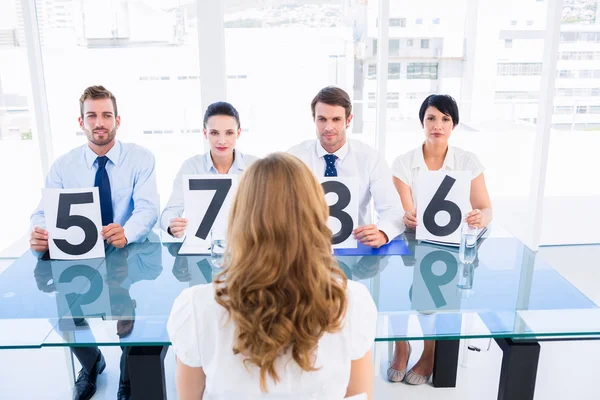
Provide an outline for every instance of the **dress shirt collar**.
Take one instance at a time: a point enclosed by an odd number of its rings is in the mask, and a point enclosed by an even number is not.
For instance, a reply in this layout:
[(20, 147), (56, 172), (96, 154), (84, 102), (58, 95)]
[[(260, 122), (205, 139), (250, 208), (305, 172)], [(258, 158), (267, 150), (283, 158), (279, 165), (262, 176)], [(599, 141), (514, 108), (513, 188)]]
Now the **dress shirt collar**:
[[(111, 162), (116, 166), (119, 164), (120, 157), (122, 149), (122, 145), (119, 141), (115, 141), (115, 143), (111, 149), (110, 149), (106, 155)], [(90, 170), (94, 164), (96, 160), (99, 156), (86, 144), (85, 149), (85, 158), (86, 164)]]
[[(419, 148), (414, 151), (412, 165), (412, 169), (423, 168), (424, 170), (428, 170), (427, 166), (424, 159), (423, 148), (423, 144)], [(455, 170), (454, 155), (454, 149), (452, 146), (448, 146), (447, 152), (445, 157), (444, 162), (440, 170)]]
[[(349, 151), (349, 142), (347, 138), (346, 141), (342, 147), (332, 154), (334, 154), (342, 162), (347, 155)], [(322, 146), (319, 140), (318, 139), (314, 142), (316, 142), (316, 151), (319, 158), (323, 159), (324, 156), (332, 153), (328, 153)]]
[[(242, 154), (234, 149), (233, 154), (234, 160), (228, 172), (235, 171), (235, 170), (239, 171), (243, 171), (246, 167)], [(218, 174), (218, 172), (214, 165), (211, 155), (210, 151), (205, 153), (205, 162), (208, 167), (209, 172), (213, 173)]]

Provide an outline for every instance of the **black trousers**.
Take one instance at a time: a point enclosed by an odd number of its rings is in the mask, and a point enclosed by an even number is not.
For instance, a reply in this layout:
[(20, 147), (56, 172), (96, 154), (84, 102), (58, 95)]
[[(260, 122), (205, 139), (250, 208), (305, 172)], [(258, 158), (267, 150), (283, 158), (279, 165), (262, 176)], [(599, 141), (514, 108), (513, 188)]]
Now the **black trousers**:
[[(89, 374), (101, 353), (98, 347), (72, 347), (72, 351), (82, 366), (84, 371)], [(120, 382), (129, 382), (129, 375), (127, 365), (127, 360), (125, 348), (121, 346), (122, 352), (120, 362)]]

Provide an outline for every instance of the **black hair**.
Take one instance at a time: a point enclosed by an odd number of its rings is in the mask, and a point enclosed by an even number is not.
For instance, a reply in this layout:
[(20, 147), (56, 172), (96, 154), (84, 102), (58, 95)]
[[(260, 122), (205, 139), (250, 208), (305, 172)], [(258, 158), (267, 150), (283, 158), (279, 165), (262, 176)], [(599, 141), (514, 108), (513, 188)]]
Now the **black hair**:
[(459, 113), (457, 104), (454, 98), (448, 95), (442, 95), (434, 94), (427, 97), (423, 102), (420, 108), (419, 113), (419, 118), (422, 124), (423, 124), (425, 113), (428, 107), (434, 107), (444, 114), (451, 117), (454, 127), (458, 125), (459, 121)]
[(203, 124), (204, 128), (206, 128), (208, 120), (211, 116), (222, 115), (233, 117), (236, 121), (238, 125), (238, 129), (241, 127), (239, 115), (238, 111), (231, 104), (227, 102), (216, 102), (209, 105), (206, 110), (204, 117)]

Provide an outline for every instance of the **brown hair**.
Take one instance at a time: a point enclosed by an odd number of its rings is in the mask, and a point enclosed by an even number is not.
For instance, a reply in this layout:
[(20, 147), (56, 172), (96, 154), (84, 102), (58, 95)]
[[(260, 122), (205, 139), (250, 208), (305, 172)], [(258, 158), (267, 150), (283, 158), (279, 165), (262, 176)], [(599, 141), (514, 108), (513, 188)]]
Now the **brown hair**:
[(108, 98), (112, 100), (114, 111), (114, 117), (118, 116), (116, 99), (114, 95), (109, 91), (100, 85), (95, 86), (91, 86), (85, 89), (79, 100), (81, 117), (83, 118), (84, 108), (84, 102), (89, 99), (104, 99)]
[(229, 216), (227, 245), (224, 271), (215, 278), (216, 301), (227, 310), (235, 326), (235, 338), (233, 352), (245, 356), (244, 365), (253, 364), (260, 368), (260, 388), (267, 393), (267, 374), (277, 383), (279, 379), (275, 366), (276, 359), (290, 349), (294, 361), (305, 371), (314, 371), (315, 353), (320, 338), (326, 333), (339, 331), (346, 311), (346, 278), (331, 253), (331, 231), (327, 226), (328, 210), (322, 188), (306, 165), (298, 159), (285, 153), (274, 153), (250, 165), (242, 177)]
[(311, 107), (313, 119), (315, 118), (315, 107), (318, 102), (324, 103), (329, 105), (340, 106), (345, 107), (346, 117), (347, 120), (350, 116), (352, 111), (352, 103), (349, 96), (347, 92), (340, 88), (333, 86), (329, 86), (320, 90), (318, 94), (314, 98), (311, 103)]

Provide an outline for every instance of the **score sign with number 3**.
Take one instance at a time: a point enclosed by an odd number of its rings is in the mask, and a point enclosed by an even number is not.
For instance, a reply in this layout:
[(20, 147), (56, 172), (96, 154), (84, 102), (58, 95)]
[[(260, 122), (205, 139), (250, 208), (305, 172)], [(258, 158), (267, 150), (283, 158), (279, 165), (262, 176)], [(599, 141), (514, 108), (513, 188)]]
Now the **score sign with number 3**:
[(355, 178), (349, 178), (332, 177), (328, 178), (322, 178), (321, 184), (325, 193), (326, 201), (329, 207), (329, 214), (328, 225), (332, 232), (332, 248), (357, 248), (357, 242), (352, 235), (353, 230), (357, 227), (358, 215), (358, 180)]
[(48, 241), (50, 255), (52, 259), (72, 260), (94, 258), (100, 258), (105, 256), (103, 240), (101, 234), (102, 227), (98, 187), (83, 189), (59, 189), (47, 188), (43, 189), (43, 197), (44, 211), (49, 240)]
[(460, 240), (460, 227), (470, 209), (470, 194), (471, 174), (467, 171), (422, 171), (419, 176), (418, 187), (416, 240), (432, 240), (458, 244)]
[(229, 211), (237, 185), (238, 175), (209, 175), (184, 175), (183, 180), (185, 213), (188, 220), (186, 231), (186, 240), (179, 253), (184, 254), (210, 254), (210, 234), (213, 229), (219, 230), (220, 234), (224, 234), (226, 227)]

